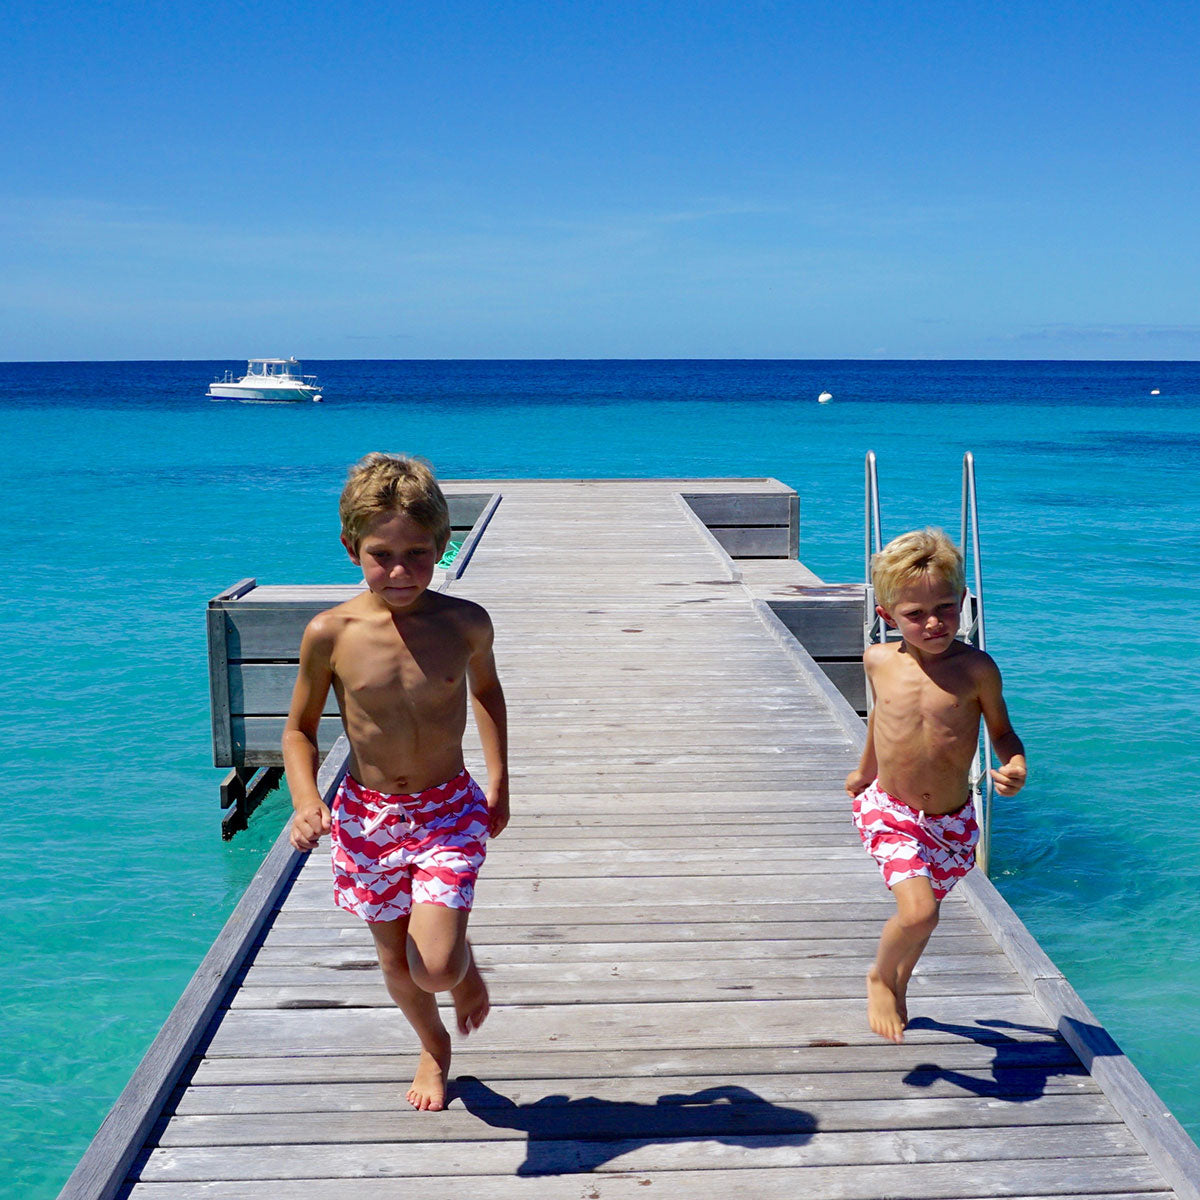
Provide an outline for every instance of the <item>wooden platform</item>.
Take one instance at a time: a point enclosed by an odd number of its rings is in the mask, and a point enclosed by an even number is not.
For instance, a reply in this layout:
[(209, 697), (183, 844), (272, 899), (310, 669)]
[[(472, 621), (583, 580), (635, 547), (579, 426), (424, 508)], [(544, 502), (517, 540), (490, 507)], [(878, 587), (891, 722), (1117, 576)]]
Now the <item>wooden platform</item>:
[[(461, 574), (444, 585), (488, 606), (498, 631), (497, 657), (511, 712), (513, 824), (492, 846), (470, 924), (495, 1007), (485, 1027), (456, 1048), (454, 1100), (445, 1114), (413, 1113), (402, 1098), (415, 1066), (414, 1037), (384, 993), (366, 929), (331, 906), (327, 855), (299, 859), (281, 841), (63, 1195), (128, 1195), (138, 1200), (406, 1200), (415, 1195), (582, 1200), (738, 1197), (773, 1199), (1200, 1196), (1200, 1154), (983, 877), (973, 877), (953, 894), (911, 989), (912, 1028), (900, 1048), (875, 1039), (864, 1022), (863, 977), (891, 902), (851, 827), (841, 781), (859, 753), (862, 721), (764, 603), (820, 584), (793, 559), (733, 562), (678, 493), (787, 491), (771, 481), (500, 481), (459, 486), (502, 496)], [(332, 789), (340, 752), (333, 750), (322, 783)]]

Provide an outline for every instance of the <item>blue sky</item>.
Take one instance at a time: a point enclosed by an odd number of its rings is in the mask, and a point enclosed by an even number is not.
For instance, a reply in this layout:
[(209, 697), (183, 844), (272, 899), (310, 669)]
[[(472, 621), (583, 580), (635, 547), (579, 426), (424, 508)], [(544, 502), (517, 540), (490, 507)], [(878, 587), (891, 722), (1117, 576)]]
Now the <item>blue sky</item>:
[(1200, 71), (1198, 6), (1181, 4), (931, 3), (373, 3), (12, 3), (0, 17), (5, 59), (0, 85), (0, 359), (243, 358), (250, 354), (295, 354), (301, 358), (584, 357), (1200, 358)]

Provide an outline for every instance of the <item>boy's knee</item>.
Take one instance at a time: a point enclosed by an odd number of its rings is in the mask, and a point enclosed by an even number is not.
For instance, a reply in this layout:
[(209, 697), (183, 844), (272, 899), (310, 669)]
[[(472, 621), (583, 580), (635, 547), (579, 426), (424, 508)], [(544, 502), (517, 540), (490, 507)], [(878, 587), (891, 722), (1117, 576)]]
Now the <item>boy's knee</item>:
[(413, 979), (422, 990), (433, 992), (448, 991), (458, 984), (465, 970), (454, 946), (445, 952), (431, 951), (422, 952), (414, 945), (409, 946), (407, 968)]
[(908, 906), (899, 914), (901, 922), (906, 932), (914, 935), (932, 933), (938, 923), (939, 915), (937, 903), (931, 899), (927, 902), (920, 902), (914, 905)]
[(428, 972), (421, 984), (424, 990), (434, 993), (438, 993), (451, 991), (461, 980), (461, 972), (453, 971), (447, 968), (434, 972)]
[(447, 966), (437, 965), (433, 966), (423, 965), (422, 966), (411, 969), (411, 978), (421, 990), (432, 993), (446, 992), (451, 990), (461, 981), (462, 973)]

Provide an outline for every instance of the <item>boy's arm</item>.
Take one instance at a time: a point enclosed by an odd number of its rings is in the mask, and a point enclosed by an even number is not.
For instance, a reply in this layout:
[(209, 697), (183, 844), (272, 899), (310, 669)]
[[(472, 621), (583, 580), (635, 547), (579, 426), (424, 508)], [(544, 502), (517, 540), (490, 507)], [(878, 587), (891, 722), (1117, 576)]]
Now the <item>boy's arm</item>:
[(489, 617), (484, 613), (473, 631), (471, 656), (468, 662), (468, 684), (474, 713), (488, 774), (486, 794), (489, 812), (489, 832), (492, 837), (498, 836), (509, 822), (509, 785), (508, 781), (506, 704), (496, 669), (493, 650), (493, 630)]
[(979, 699), (982, 714), (995, 752), (1001, 763), (1000, 768), (988, 770), (997, 791), (1003, 796), (1015, 795), (1026, 784), (1027, 768), (1023, 743), (1012, 727), (1002, 689), (1002, 679), (998, 668), (988, 656), (981, 672)]
[[(847, 775), (845, 782), (845, 789), (851, 798), (857, 797), (878, 777), (878, 767), (875, 749), (874, 734), (875, 710), (872, 706), (867, 725), (866, 738), (858, 766)], [(872, 670), (875, 647), (868, 647), (863, 656), (866, 685), (873, 699), (874, 693), (872, 678)]]
[(282, 740), (282, 754), (294, 811), (290, 841), (297, 850), (308, 851), (316, 846), (321, 835), (331, 829), (331, 814), (317, 790), (317, 774), (320, 758), (317, 741), (318, 726), (332, 680), (331, 656), (334, 638), (329, 621), (320, 613), (306, 628), (301, 645), (298, 673)]

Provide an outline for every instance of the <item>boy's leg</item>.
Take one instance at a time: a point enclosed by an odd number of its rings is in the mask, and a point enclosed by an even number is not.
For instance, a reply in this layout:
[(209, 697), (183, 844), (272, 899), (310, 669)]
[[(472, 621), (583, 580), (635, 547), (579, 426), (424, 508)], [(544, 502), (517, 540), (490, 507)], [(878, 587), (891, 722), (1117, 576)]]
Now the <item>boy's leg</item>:
[(436, 904), (414, 903), (409, 920), (407, 950), (409, 972), (415, 983), (427, 992), (450, 991), (455, 1007), (459, 1032), (465, 1035), (479, 1027), (488, 1015), (489, 1007), (488, 991), (476, 964), (471, 946), (466, 936), (469, 910), (449, 908)]
[(906, 1026), (908, 1020), (907, 999), (907, 989), (916, 965), (928, 944), (933, 931), (940, 918), (940, 901), (935, 899), (935, 905), (932, 926), (929, 931), (901, 961), (898, 967), (896, 992), (898, 1009)]
[(896, 883), (892, 889), (898, 910), (886, 923), (881, 935), (875, 961), (867, 975), (868, 1019), (873, 1031), (897, 1043), (901, 1042), (907, 1020), (906, 991), (911, 974), (937, 923), (939, 906), (928, 878), (919, 876)]
[(422, 1054), (407, 1098), (415, 1109), (436, 1111), (444, 1107), (451, 1048), (450, 1036), (441, 1020), (434, 996), (415, 982), (409, 969), (408, 954), (410, 915), (392, 921), (368, 923), (374, 942), (388, 992), (417, 1034), (422, 1047)]

